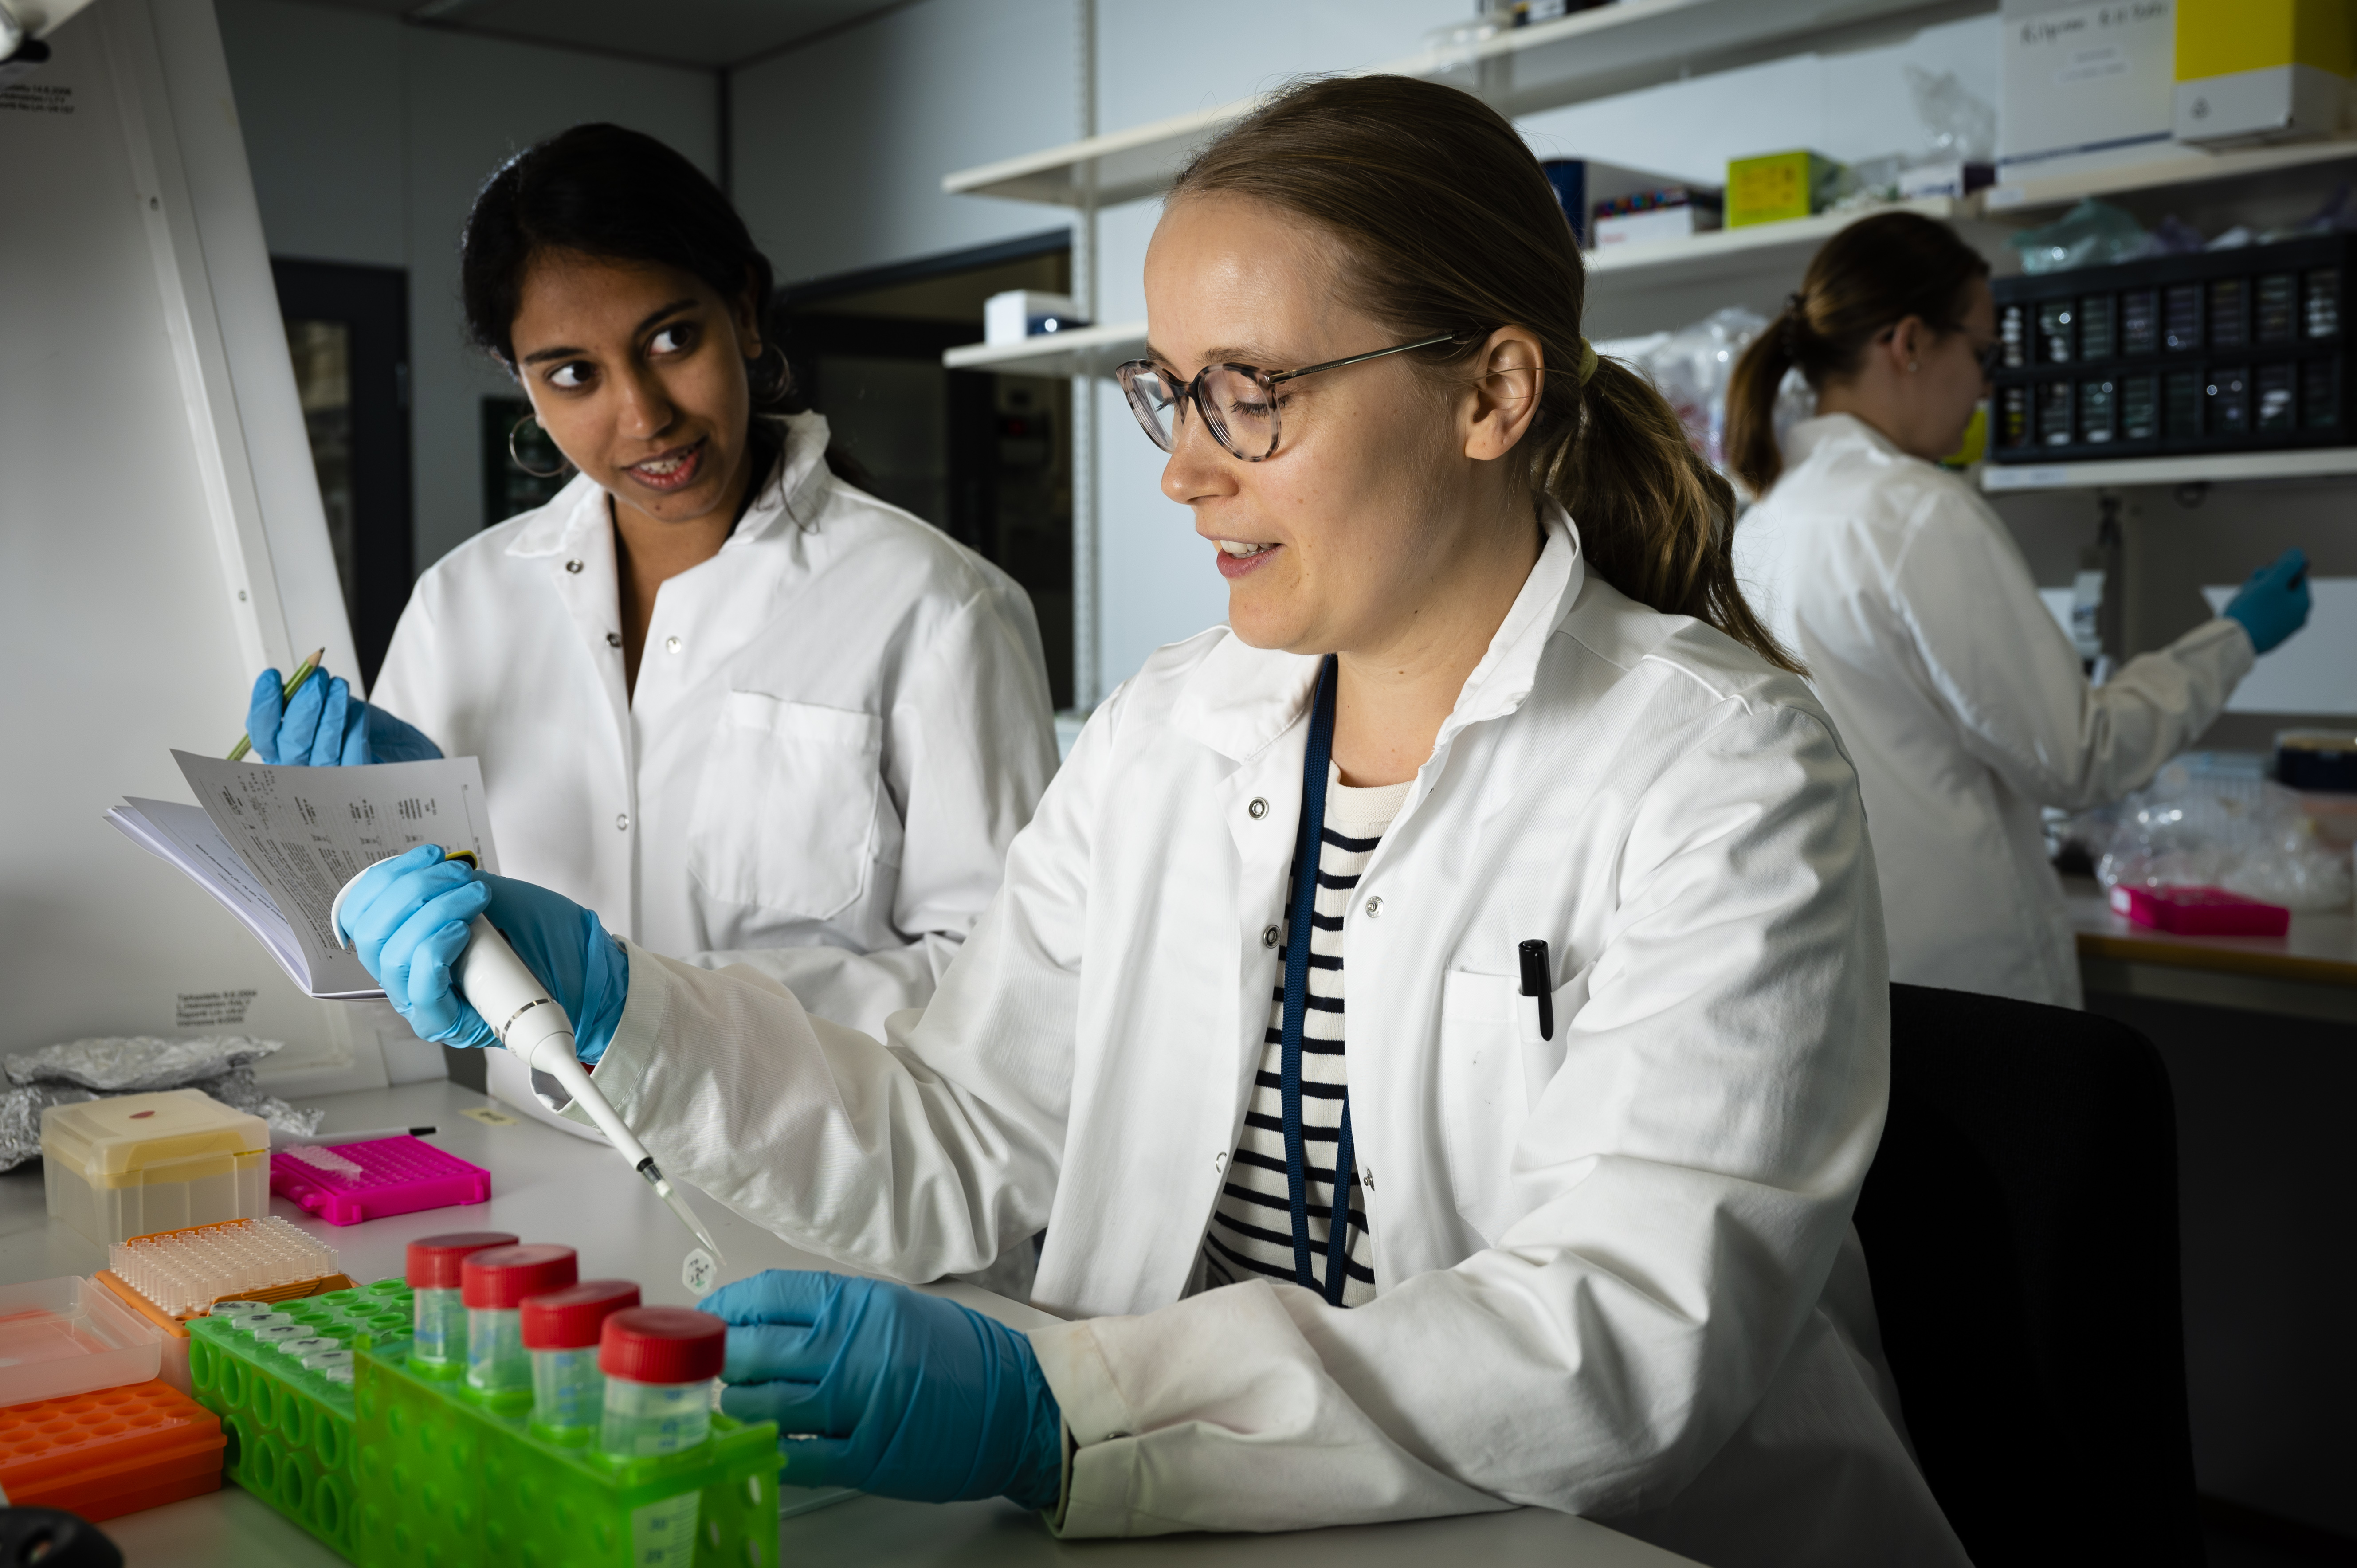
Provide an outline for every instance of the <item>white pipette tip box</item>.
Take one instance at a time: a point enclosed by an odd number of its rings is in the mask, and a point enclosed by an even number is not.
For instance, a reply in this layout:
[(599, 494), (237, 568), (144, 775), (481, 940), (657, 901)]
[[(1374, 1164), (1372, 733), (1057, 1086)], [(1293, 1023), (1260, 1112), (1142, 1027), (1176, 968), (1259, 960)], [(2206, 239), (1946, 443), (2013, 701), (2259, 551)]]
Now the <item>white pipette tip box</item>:
[(194, 1088), (113, 1097), (46, 1108), (41, 1114), (41, 1147), (48, 1214), (103, 1246), (176, 1228), (259, 1217), (267, 1213), (270, 1134), (263, 1118), (231, 1109)]

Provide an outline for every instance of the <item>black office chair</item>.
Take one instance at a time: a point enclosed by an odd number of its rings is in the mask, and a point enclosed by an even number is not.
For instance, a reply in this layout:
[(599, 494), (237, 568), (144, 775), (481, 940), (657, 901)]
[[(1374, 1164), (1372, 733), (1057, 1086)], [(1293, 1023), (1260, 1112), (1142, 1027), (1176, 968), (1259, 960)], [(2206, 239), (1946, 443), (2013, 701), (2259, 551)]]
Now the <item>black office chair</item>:
[(1892, 1087), (1889, 1124), (1857, 1211), (1882, 1333), (1910, 1434), (1931, 1487), (1978, 1568), (2048, 1563), (2203, 1564), (2186, 1402), (2179, 1256), (2175, 1128), (2172, 1094), (2158, 1054), (2137, 1032), (2099, 1016), (2006, 999), (1898, 984), (1892, 985)]

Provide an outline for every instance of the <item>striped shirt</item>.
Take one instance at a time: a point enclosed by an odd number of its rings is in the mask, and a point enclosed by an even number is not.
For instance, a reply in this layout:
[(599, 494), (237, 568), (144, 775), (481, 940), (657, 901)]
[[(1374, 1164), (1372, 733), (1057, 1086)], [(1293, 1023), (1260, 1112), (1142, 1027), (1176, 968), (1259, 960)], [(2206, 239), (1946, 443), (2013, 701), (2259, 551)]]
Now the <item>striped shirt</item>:
[[(1343, 918), (1364, 867), (1409, 793), (1410, 782), (1378, 788), (1341, 787), (1336, 769), (1329, 773), (1318, 869), (1301, 1058), (1302, 1109), (1308, 1237), (1314, 1276), (1324, 1282), (1334, 1200), (1335, 1156), (1346, 1091)], [(1285, 964), (1292, 940), (1289, 896), (1284, 942), (1275, 952), (1273, 998), (1264, 1052), (1242, 1133), (1228, 1166), (1189, 1290), (1209, 1289), (1261, 1275), (1289, 1281), (1295, 1277), (1282, 1105), (1282, 1043)], [(1360, 1305), (1374, 1297), (1374, 1241), (1367, 1224), (1361, 1186), (1355, 1168), (1351, 1174), (1350, 1240), (1342, 1305)]]

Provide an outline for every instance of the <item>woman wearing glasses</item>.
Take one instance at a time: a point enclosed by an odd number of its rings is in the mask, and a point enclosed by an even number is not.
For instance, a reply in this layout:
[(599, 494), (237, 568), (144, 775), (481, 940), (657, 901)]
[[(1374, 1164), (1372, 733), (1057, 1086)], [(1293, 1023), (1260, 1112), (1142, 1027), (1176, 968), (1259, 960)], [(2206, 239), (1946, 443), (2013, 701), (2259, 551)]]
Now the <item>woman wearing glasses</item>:
[(1512, 125), (1471, 97), (1426, 81), (1367, 76), (1286, 91), (1202, 153), (1173, 190), (1146, 263), (1151, 352), (1120, 377), (1230, 592), (1228, 624), (1158, 651), (1094, 715), (1009, 856), (1006, 883), (927, 1008), (876, 1039), (817, 1020), (763, 976), (702, 972), (628, 945), (620, 984), (574, 983), (597, 921), (553, 897), (414, 853), (366, 873), (345, 908), (358, 950), (429, 1033), (477, 1027), (446, 972), (469, 915), (488, 906), (604, 1049), (597, 1081), (666, 1166), (808, 1251), (897, 1281), (964, 1273), (1044, 1229), (1033, 1300), (1071, 1322), (1027, 1336), (898, 1283), (773, 1271), (726, 1285), (705, 1305), (733, 1323), (725, 1407), (785, 1432), (786, 1478), (927, 1499), (1010, 1495), (1069, 1536), (1281, 1529), (1536, 1506), (1594, 1515), (1716, 1564), (1964, 1561), (1905, 1449), (1849, 1216), (1885, 1114), (1888, 1014), (1880, 915), (1854, 777), (1823, 714), (1735, 591), (1727, 550), (1732, 500), (1652, 389), (1582, 342), (1580, 256), (1549, 185)]
[[(2255, 574), (2225, 612), (2093, 687), (2003, 523), (1965, 480), (1936, 466), (1961, 445), (1998, 349), (1987, 263), (1943, 223), (1901, 212), (1859, 221), (1824, 246), (1783, 316), (1739, 361), (1729, 402), (1729, 444), (1739, 477), (1766, 499), (1746, 516), (1737, 544), (1738, 576), (1765, 621), (1804, 664), (1855, 764), (1872, 828), (1894, 980), (2078, 1006), (2082, 991), (2061, 884), (2046, 859), (2040, 807), (2086, 808), (2138, 789), (2208, 725), (2255, 659), (2299, 628), (2309, 610), (2305, 558), (2296, 550)], [(1778, 387), (1796, 366), (1818, 394), (1816, 416), (1794, 428), (1780, 452), (1770, 419)]]
[[(582, 125), (523, 152), (490, 177), (468, 220), (461, 259), (469, 334), (517, 382), (577, 476), (547, 505), (483, 532), (425, 572), (400, 623), (369, 705), (336, 682), (313, 681), (282, 711), (274, 671), (257, 682), (252, 732), (262, 761), (328, 763), (449, 754), (479, 757), (503, 867), (597, 909), (614, 930), (670, 956), (762, 963), (823, 1015), (877, 1030), (890, 1012), (922, 1002), (1000, 882), (1004, 854), (1056, 766), (1044, 665), (1028, 598), (997, 569), (835, 473), (825, 419), (800, 410), (769, 310), (772, 272), (724, 195), (689, 162), (651, 137), (613, 125)], [(532, 1108), (520, 1067), (500, 1056), (502, 1096)]]

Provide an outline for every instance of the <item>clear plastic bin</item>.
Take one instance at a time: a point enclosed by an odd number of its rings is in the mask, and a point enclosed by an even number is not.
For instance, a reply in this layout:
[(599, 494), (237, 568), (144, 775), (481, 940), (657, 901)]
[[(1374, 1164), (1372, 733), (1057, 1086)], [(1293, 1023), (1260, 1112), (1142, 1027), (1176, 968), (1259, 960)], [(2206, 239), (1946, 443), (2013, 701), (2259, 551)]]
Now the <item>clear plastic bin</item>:
[(183, 1089), (49, 1107), (42, 1112), (42, 1148), (48, 1213), (96, 1242), (109, 1244), (164, 1230), (266, 1215), (269, 1175), (269, 1127), (261, 1118), (232, 1110), (198, 1090)]
[(163, 1331), (124, 1306), (113, 1294), (88, 1279), (69, 1276), (0, 1287), (0, 1407), (63, 1397), (156, 1379), (161, 1367)]

